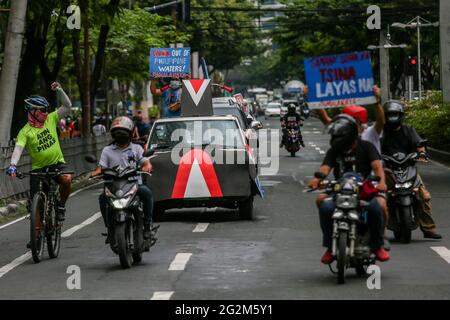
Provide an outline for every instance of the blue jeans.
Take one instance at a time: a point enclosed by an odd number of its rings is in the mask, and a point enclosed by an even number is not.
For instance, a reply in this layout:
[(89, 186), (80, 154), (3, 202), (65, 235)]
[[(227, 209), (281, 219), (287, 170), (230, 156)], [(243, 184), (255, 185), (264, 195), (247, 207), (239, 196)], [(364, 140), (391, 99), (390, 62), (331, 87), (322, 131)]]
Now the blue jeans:
[[(367, 224), (369, 229), (370, 239), (369, 244), (372, 249), (376, 249), (384, 245), (384, 225), (383, 212), (375, 197), (370, 202), (368, 207), (366, 207), (367, 213)], [(320, 224), (323, 235), (323, 246), (331, 250), (332, 244), (333, 222), (332, 216), (336, 207), (335, 202), (327, 199), (322, 202), (319, 208)]]
[[(137, 193), (139, 197), (143, 204), (144, 218), (144, 224), (152, 224), (153, 204), (153, 195), (151, 190), (145, 185), (139, 185)], [(109, 225), (108, 220), (107, 207), (108, 205), (106, 196), (102, 193), (99, 197), (99, 201), (101, 213), (106, 227)]]

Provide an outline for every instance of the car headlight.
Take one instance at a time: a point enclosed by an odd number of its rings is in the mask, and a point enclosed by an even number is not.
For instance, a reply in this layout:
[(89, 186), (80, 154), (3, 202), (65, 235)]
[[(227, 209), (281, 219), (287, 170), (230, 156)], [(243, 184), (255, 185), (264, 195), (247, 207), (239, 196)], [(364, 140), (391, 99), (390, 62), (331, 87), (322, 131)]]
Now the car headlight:
[(347, 209), (352, 209), (357, 208), (358, 204), (358, 200), (357, 197), (349, 195), (338, 195), (336, 201), (336, 205), (338, 208)]
[(406, 183), (399, 184), (395, 184), (395, 188), (398, 189), (407, 189), (411, 187), (412, 186), (412, 182), (404, 182)]

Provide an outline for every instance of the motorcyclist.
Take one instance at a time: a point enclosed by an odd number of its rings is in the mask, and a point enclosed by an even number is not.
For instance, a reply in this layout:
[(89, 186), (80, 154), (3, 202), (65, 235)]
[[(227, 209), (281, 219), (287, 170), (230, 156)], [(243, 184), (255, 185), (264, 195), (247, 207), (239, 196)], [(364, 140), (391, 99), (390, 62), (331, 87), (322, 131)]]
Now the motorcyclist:
[[(113, 120), (111, 127), (111, 135), (113, 139), (113, 143), (105, 147), (102, 152), (98, 166), (95, 171), (91, 173), (91, 178), (101, 174), (104, 169), (117, 167), (140, 166), (142, 171), (151, 173), (152, 166), (149, 160), (143, 157), (143, 148), (139, 145), (131, 143), (132, 134), (134, 127), (132, 120), (125, 116), (121, 116)], [(144, 238), (149, 239), (153, 236), (151, 232), (153, 205), (153, 195), (150, 189), (139, 180), (138, 195), (143, 204), (144, 216)], [(107, 200), (105, 195), (101, 194), (99, 198), (100, 208), (106, 227), (108, 227)], [(109, 235), (105, 242), (110, 243)]]
[[(21, 157), (23, 150), (26, 148), (31, 159), (32, 168), (32, 172), (43, 172), (49, 170), (69, 171), (64, 158), (59, 142), (57, 128), (59, 120), (64, 118), (71, 113), (71, 102), (59, 83), (55, 82), (51, 86), (52, 90), (57, 92), (62, 102), (62, 106), (53, 112), (49, 113), (49, 103), (44, 97), (36, 95), (31, 96), (24, 101), (27, 114), (28, 123), (21, 129), (17, 137), (16, 144), (11, 159), (10, 165), (6, 171), (7, 174), (14, 177), (17, 175), (17, 165)], [(71, 185), (72, 179), (71, 175), (60, 175), (57, 179), (60, 189), (60, 200), (57, 206), (57, 216), (60, 221), (65, 220), (65, 204), (71, 192)], [(39, 178), (35, 176), (30, 176), (30, 201), (39, 188)]]
[(306, 147), (305, 146), (303, 139), (300, 128), (303, 124), (304, 119), (301, 115), (296, 112), (296, 105), (292, 103), (288, 105), (288, 112), (281, 118), (282, 136), (282, 140), (280, 146), (281, 147), (285, 145), (287, 141), (287, 134), (289, 129), (298, 130), (299, 140), (302, 147)]
[[(333, 168), (335, 177), (338, 179), (348, 172), (354, 172), (360, 174), (365, 180), (373, 171), (375, 175), (380, 177), (380, 181), (377, 186), (377, 189), (382, 192), (386, 191), (385, 177), (379, 153), (371, 143), (361, 140), (358, 135), (358, 125), (355, 119), (348, 115), (342, 114), (335, 117), (331, 124), (329, 132), (331, 136), (330, 143), (331, 147), (327, 152), (324, 160), (320, 168), (320, 172), (327, 177)], [(367, 208), (368, 214), (368, 224), (370, 236), (370, 245), (378, 260), (382, 261), (386, 261), (390, 259), (389, 253), (383, 247), (384, 241), (383, 237), (384, 231), (383, 212), (376, 198), (372, 198)], [(321, 259), (322, 263), (329, 264), (333, 262), (333, 258), (331, 249), (332, 241), (332, 218), (335, 208), (335, 204), (333, 200), (333, 194), (327, 194), (323, 193), (318, 196), (316, 203), (319, 209), (320, 221), (323, 237), (323, 244), (327, 249)], [(309, 188), (316, 189), (320, 187), (321, 179), (315, 177), (308, 184)]]
[[(384, 110), (386, 121), (381, 137), (381, 148), (382, 154), (389, 156), (399, 153), (409, 154), (414, 152), (418, 152), (422, 160), (427, 159), (425, 146), (422, 146), (424, 140), (419, 136), (414, 128), (408, 125), (404, 124), (405, 112), (404, 106), (401, 101), (391, 100), (384, 103)], [(421, 183), (419, 189), (419, 196), (421, 201), (421, 207), (419, 219), (420, 227), (425, 238), (436, 239), (440, 239), (443, 237), (436, 232), (436, 225), (432, 216), (431, 197), (429, 192), (426, 188), (421, 177), (419, 176)], [(392, 172), (386, 168), (386, 179), (388, 187), (391, 190), (395, 187), (395, 181)]]
[(133, 142), (141, 145), (141, 146), (146, 143), (150, 129), (150, 125), (145, 121), (144, 120), (143, 114), (141, 110), (138, 110), (135, 115), (134, 118), (135, 134), (136, 132)]

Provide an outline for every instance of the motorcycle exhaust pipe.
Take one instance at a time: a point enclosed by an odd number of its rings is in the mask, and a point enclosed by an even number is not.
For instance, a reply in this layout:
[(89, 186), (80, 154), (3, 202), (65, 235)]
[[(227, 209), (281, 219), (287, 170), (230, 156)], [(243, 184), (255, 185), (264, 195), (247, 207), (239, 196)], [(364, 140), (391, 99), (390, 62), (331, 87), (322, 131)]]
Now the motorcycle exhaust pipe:
[(356, 236), (356, 224), (354, 223), (352, 223), (349, 236), (350, 240), (350, 246), (349, 253), (350, 257), (354, 257), (354, 252)]
[(338, 229), (338, 225), (335, 221), (333, 224), (333, 230), (332, 247), (332, 255), (335, 256), (337, 255), (337, 247)]

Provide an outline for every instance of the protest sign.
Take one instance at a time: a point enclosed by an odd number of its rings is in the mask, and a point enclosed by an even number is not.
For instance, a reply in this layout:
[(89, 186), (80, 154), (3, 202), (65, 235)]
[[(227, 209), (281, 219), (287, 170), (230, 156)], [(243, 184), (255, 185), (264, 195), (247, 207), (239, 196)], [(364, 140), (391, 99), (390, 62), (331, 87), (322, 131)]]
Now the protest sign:
[(149, 63), (149, 67), (150, 77), (155, 78), (172, 77), (176, 77), (185, 78), (190, 76), (190, 48), (151, 48), (150, 51)]
[(348, 105), (362, 105), (375, 103), (376, 99), (373, 92), (374, 81), (373, 77), (370, 52), (365, 51), (361, 52), (357, 52), (307, 58), (304, 61), (306, 81), (308, 86), (308, 104), (311, 109), (327, 108), (338, 107)]

